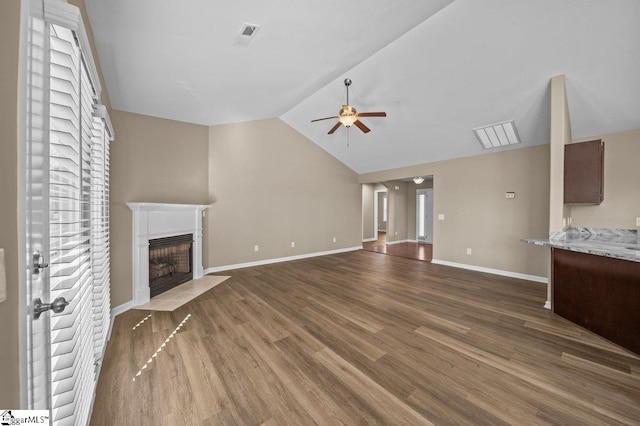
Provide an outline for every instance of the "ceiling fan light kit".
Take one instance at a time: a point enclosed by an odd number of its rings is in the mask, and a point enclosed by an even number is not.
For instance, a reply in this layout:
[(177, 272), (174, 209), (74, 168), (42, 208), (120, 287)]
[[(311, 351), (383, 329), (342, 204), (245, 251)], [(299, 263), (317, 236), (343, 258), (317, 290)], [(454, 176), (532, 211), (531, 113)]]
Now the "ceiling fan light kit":
[(347, 102), (343, 105), (338, 114), (338, 116), (334, 116), (311, 120), (313, 122), (331, 119), (338, 119), (338, 122), (329, 130), (328, 134), (332, 134), (342, 125), (348, 128), (354, 125), (360, 129), (363, 133), (367, 133), (371, 130), (366, 125), (359, 120), (360, 117), (386, 117), (386, 112), (366, 112), (358, 113), (356, 109), (349, 105), (349, 87), (352, 83), (351, 79), (347, 78), (343, 81), (347, 92)]
[(414, 183), (417, 185), (419, 185), (423, 183), (425, 179), (422, 177), (421, 176), (413, 178)]

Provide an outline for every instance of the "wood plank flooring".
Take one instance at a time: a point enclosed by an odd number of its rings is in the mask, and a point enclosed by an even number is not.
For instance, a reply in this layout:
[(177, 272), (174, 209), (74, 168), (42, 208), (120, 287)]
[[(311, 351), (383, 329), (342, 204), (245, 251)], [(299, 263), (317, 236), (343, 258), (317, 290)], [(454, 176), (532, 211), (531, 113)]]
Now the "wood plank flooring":
[(516, 424), (640, 424), (640, 358), (543, 309), (547, 287), (542, 284), (479, 273), (365, 251), (341, 254), (224, 272), (232, 278), (172, 312), (131, 310), (116, 317), (100, 376), (91, 425), (193, 425), (236, 424), (240, 425), (431, 424)]

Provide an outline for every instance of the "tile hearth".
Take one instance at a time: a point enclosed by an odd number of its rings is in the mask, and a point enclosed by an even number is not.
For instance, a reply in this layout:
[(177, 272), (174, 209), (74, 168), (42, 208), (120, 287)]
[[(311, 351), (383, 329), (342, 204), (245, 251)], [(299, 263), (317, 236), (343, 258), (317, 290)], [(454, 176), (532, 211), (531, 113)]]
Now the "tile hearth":
[(201, 278), (196, 280), (192, 280), (171, 289), (159, 295), (152, 298), (149, 302), (134, 308), (135, 309), (144, 310), (167, 311), (172, 311), (183, 305), (230, 278), (229, 276), (206, 275)]

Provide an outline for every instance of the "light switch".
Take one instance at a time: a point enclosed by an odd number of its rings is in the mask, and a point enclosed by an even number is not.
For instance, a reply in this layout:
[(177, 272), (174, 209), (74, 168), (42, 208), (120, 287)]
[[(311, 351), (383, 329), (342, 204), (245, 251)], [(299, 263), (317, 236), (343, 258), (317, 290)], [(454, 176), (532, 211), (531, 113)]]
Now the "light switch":
[(445, 220), (445, 215), (443, 214), (438, 214), (438, 220)]

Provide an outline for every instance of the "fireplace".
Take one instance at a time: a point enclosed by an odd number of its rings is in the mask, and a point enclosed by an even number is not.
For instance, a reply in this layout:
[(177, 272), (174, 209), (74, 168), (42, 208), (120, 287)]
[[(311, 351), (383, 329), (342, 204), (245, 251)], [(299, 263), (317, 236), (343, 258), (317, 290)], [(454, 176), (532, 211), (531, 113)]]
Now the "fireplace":
[(130, 306), (139, 306), (149, 302), (151, 295), (149, 253), (150, 241), (184, 235), (190, 235), (192, 240), (191, 259), (192, 280), (203, 278), (204, 272), (202, 262), (202, 240), (203, 234), (202, 217), (207, 205), (172, 204), (164, 203), (127, 202), (127, 206), (132, 210), (132, 284), (133, 300)]
[(163, 238), (149, 239), (149, 277), (150, 297), (156, 296), (193, 278), (192, 264), (193, 234), (187, 234)]

